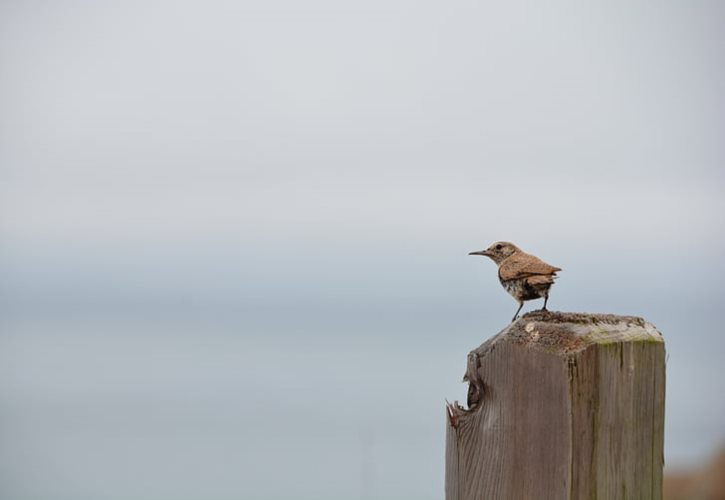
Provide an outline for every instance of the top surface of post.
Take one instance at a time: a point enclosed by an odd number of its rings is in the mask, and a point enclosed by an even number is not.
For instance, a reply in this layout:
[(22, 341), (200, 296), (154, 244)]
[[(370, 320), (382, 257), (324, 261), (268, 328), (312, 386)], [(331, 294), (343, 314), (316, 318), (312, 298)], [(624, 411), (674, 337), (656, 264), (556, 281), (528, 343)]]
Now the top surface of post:
[(607, 314), (573, 313), (545, 311), (533, 311), (522, 316), (473, 351), (480, 357), (484, 355), (499, 342), (504, 342), (523, 345), (529, 348), (538, 349), (554, 354), (567, 355), (579, 352), (594, 344), (606, 344), (643, 341), (648, 342), (664, 342), (662, 335), (652, 324), (639, 317)]

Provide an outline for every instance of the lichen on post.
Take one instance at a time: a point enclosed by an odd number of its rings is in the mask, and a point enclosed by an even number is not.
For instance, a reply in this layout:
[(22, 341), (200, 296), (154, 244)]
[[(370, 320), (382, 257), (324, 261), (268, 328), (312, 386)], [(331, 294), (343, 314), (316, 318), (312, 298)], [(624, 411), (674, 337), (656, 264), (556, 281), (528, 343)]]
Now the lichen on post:
[(465, 381), (469, 383), (467, 409), (456, 403), (447, 406), (446, 500), (486, 500), (522, 498), (553, 499), (662, 499), (662, 481), (665, 378), (665, 349), (663, 337), (651, 324), (638, 317), (594, 314), (544, 312), (537, 311), (525, 315), (469, 353)]

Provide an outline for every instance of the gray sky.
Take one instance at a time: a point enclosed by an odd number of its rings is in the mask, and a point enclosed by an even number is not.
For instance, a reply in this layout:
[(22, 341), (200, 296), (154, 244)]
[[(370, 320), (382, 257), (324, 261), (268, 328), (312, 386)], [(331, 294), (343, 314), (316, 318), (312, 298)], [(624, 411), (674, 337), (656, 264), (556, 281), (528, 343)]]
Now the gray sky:
[[(687, 465), (705, 459), (725, 438), (725, 403), (702, 381), (722, 379), (725, 342), (719, 332), (723, 266), (725, 82), (722, 2), (559, 3), (537, 6), (523, 3), (375, 1), (361, 2), (3, 2), (0, 10), (0, 289), (5, 318), (3, 403), (12, 414), (3, 433), (13, 436), (14, 461), (0, 453), (14, 498), (113, 498), (106, 485), (135, 498), (185, 498), (184, 491), (210, 498), (288, 498), (292, 491), (300, 498), (439, 498), (442, 484), (442, 397), (462, 398), (466, 388), (459, 382), (467, 352), (506, 324), (516, 306), (497, 284), (493, 264), (465, 256), (499, 239), (510, 240), (565, 270), (552, 293), (552, 308), (642, 315), (659, 327), (668, 341), (667, 463)], [(282, 433), (291, 444), (268, 447), (250, 429), (272, 429), (286, 421), (281, 415), (295, 415), (299, 421)], [(171, 430), (161, 438), (155, 423), (135, 414), (151, 400)], [(179, 447), (217, 456), (201, 464), (172, 461)], [(403, 393), (420, 413), (420, 426), (406, 433)], [(311, 469), (315, 463), (338, 467), (335, 485)], [(275, 407), (278, 420), (257, 420), (257, 401)], [(114, 462), (93, 462), (99, 442), (113, 450)], [(378, 465), (364, 473), (373, 486), (361, 484), (359, 464), (366, 459)], [(352, 351), (377, 359), (377, 372), (348, 354)], [(147, 472), (134, 491), (123, 470)], [(274, 460), (290, 480), (286, 486), (272, 480)], [(329, 437), (316, 424), (344, 420)], [(51, 446), (32, 441), (40, 427)], [(92, 485), (82, 479), (88, 469), (99, 479)], [(351, 457), (349, 469), (329, 455)], [(257, 463), (254, 479), (238, 476)], [(286, 403), (271, 395), (288, 388)], [(421, 362), (431, 370), (413, 377)], [(150, 443), (129, 448), (129, 438)], [(123, 407), (129, 419), (113, 420)], [(324, 408), (334, 398), (342, 407)]]

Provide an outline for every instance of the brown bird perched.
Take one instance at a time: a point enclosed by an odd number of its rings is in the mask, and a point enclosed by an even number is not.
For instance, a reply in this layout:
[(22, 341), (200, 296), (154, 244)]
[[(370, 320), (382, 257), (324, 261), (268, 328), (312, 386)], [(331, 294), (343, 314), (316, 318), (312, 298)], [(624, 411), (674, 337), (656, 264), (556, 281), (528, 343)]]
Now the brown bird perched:
[(496, 242), (487, 249), (482, 251), (470, 252), (469, 255), (480, 255), (489, 257), (497, 264), (499, 280), (506, 291), (515, 298), (520, 305), (511, 321), (515, 321), (525, 301), (544, 298), (544, 304), (542, 310), (547, 311), (546, 306), (548, 299), (549, 290), (556, 277), (556, 273), (562, 269), (550, 265), (535, 256), (525, 253), (513, 244), (508, 242)]

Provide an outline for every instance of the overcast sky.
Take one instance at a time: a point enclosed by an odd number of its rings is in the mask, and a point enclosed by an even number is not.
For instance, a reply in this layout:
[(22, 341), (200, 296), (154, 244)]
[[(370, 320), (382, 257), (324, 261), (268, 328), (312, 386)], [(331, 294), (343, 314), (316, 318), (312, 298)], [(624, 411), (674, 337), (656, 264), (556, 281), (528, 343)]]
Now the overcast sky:
[[(18, 394), (41, 400), (54, 391), (55, 371), (31, 370), (24, 355), (53, 360), (53, 330), (64, 331), (70, 365), (108, 352), (67, 318), (91, 317), (115, 336), (121, 353), (174, 351), (192, 358), (201, 342), (176, 340), (148, 322), (149, 316), (183, 324), (189, 339), (213, 338), (199, 366), (212, 367), (241, 341), (246, 351), (272, 357), (302, 332), (319, 360), (335, 359), (352, 344), (372, 350), (394, 379), (417, 363), (401, 345), (422, 342), (420, 356), (447, 360), (430, 378), (442, 384), (416, 394), (436, 418), (443, 391), (457, 391), (467, 351), (504, 326), (516, 307), (498, 285), (493, 264), (465, 256), (498, 240), (511, 240), (564, 270), (549, 302), (553, 308), (643, 315), (662, 330), (668, 342), (668, 455), (674, 463), (695, 464), (725, 440), (725, 402), (713, 399), (703, 380), (722, 380), (725, 346), (717, 313), (723, 302), (725, 185), (724, 6), (723, 2), (520, 3), (375, 0), (363, 2), (289, 1), (241, 2), (3, 2), (0, 8), (0, 288), (5, 313), (6, 371), (17, 375), (0, 388), (21, 423), (27, 415)], [(133, 371), (120, 362), (55, 380), (94, 402), (90, 382), (104, 388), (114, 376), (123, 381)], [(406, 490), (415, 498), (441, 484), (443, 469), (419, 489), (382, 480), (352, 497), (397, 498)], [(254, 385), (269, 393), (264, 367), (240, 369), (231, 360), (222, 380)], [(85, 499), (64, 473), (41, 467), (34, 472), (64, 498)], [(154, 389), (159, 396), (181, 389), (190, 377), (181, 363)], [(14, 498), (54, 498), (17, 479), (12, 484)], [(200, 449), (214, 444), (202, 432), (225, 407), (218, 402), (198, 426)], [(134, 395), (155, 373), (150, 357), (143, 376), (117, 390)], [(304, 388), (312, 393), (331, 389), (321, 368)], [(211, 499), (240, 492), (232, 479), (212, 494), (191, 480)], [(170, 498), (183, 498), (160, 475), (148, 479)], [(369, 460), (396, 463), (395, 452), (382, 450)], [(221, 317), (238, 326), (236, 337), (221, 333)], [(363, 411), (350, 437), (375, 418)], [(438, 467), (443, 455), (409, 465), (408, 473), (423, 463)], [(393, 399), (398, 390), (380, 383), (377, 393)], [(100, 484), (87, 486), (88, 498), (103, 498)], [(364, 365), (355, 365), (358, 382), (372, 376)], [(348, 396), (377, 404), (363, 389)], [(323, 499), (313, 480), (304, 494)], [(440, 452), (439, 440), (416, 457)], [(289, 491), (271, 489), (268, 498), (285, 498)], [(30, 329), (43, 341), (24, 341)], [(127, 336), (129, 330), (148, 332), (149, 337)], [(31, 449), (18, 437), (17, 450)], [(192, 317), (207, 327), (189, 326)]]

